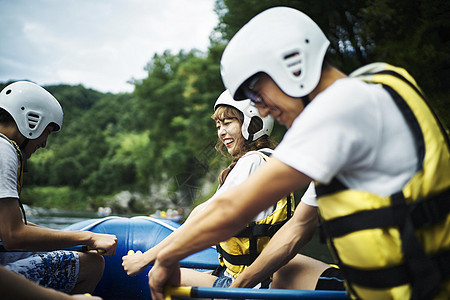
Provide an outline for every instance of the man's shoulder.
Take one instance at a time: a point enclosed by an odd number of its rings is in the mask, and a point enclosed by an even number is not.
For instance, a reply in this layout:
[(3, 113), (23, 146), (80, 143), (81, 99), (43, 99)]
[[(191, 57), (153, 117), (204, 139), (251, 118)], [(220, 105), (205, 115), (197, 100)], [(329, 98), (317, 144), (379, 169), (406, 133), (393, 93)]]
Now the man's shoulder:
[(354, 108), (359, 109), (359, 106), (367, 106), (376, 105), (377, 101), (376, 99), (380, 99), (389, 96), (379, 84), (371, 84), (357, 78), (352, 78), (349, 77), (338, 80), (317, 96), (317, 104), (322, 103), (319, 105), (321, 110), (328, 109), (332, 111), (341, 108)]
[(334, 92), (338, 91), (343, 94), (352, 94), (356, 92), (363, 93), (370, 92), (370, 85), (358, 78), (347, 77), (334, 81), (336, 82), (331, 85), (330, 84), (329, 90)]
[(16, 168), (18, 167), (13, 164), (17, 164), (18, 162), (16, 150), (12, 144), (7, 140), (3, 138), (0, 138), (0, 161), (2, 166), (4, 167), (9, 164), (14, 165), (13, 166)]
[(15, 152), (15, 148), (14, 147), (11, 143), (11, 142), (4, 138), (0, 136), (0, 153), (3, 153), (1, 154), (8, 152)]

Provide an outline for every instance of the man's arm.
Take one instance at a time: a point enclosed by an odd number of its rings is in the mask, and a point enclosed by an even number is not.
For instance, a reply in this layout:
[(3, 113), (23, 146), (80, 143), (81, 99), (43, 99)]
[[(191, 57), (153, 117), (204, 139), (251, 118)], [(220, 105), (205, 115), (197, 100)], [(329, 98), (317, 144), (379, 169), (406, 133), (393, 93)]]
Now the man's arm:
[(149, 280), (153, 299), (163, 299), (163, 287), (169, 283), (176, 283), (175, 272), (179, 272), (178, 261), (207, 247), (229, 238), (235, 234), (255, 217), (261, 211), (273, 205), (286, 194), (310, 184), (311, 178), (297, 171), (274, 158), (251, 176), (242, 184), (231, 190), (220, 195), (201, 212), (193, 218), (191, 222), (176, 232), (176, 239), (158, 254), (156, 262), (149, 275)]
[(299, 206), (297, 207), (293, 216), (286, 224), (279, 229), (258, 257), (244, 272), (240, 274), (230, 287), (235, 287), (252, 288), (260, 282), (269, 277), (276, 271), (287, 263), (298, 253), (301, 248), (309, 242), (313, 235), (318, 221), (317, 208), (312, 206), (307, 205), (300, 202)]
[(66, 248), (79, 245), (86, 245), (96, 249), (102, 249), (106, 251), (101, 254), (109, 256), (114, 254), (116, 250), (117, 239), (114, 235), (93, 233), (88, 231), (70, 231), (56, 230), (40, 226), (26, 225), (23, 223), (17, 199), (11, 198), (0, 199), (0, 237), (5, 248), (9, 250), (17, 249), (35, 251), (48, 251)]
[[(122, 257), (123, 262), (122, 266), (129, 276), (134, 276), (145, 270), (148, 266), (153, 264), (156, 258), (158, 253), (168, 245), (173, 242), (176, 236), (174, 233), (180, 229), (178, 228), (157, 245), (143, 253), (137, 251), (136, 253), (127, 255)], [(207, 202), (204, 202), (193, 209), (183, 225), (179, 226), (181, 227), (186, 226), (194, 216), (200, 212)]]

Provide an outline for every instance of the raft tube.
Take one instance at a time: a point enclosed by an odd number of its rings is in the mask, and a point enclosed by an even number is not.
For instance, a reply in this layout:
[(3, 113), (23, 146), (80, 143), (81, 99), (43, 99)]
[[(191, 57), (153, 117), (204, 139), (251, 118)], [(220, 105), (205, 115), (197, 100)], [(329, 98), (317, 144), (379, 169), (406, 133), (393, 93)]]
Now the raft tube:
[[(118, 239), (117, 250), (115, 255), (111, 257), (105, 257), (105, 268), (103, 276), (92, 295), (100, 296), (104, 299), (151, 299), (148, 283), (148, 274), (150, 267), (138, 275), (133, 277), (127, 275), (122, 266), (122, 257), (126, 255), (129, 250), (140, 251), (144, 252), (156, 245), (182, 224), (171, 221), (144, 216), (131, 218), (117, 217), (109, 217), (98, 219), (85, 220), (71, 225), (65, 228), (72, 230), (86, 230), (98, 233), (115, 234)], [(180, 266), (200, 270), (210, 270), (218, 267), (218, 254), (213, 246), (186, 258), (180, 262)]]

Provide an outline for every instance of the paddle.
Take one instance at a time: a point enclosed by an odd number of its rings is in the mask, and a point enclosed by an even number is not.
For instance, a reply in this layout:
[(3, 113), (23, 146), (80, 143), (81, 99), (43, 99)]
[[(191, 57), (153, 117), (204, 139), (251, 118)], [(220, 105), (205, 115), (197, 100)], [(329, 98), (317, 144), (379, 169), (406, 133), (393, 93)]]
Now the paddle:
[[(107, 252), (103, 249), (95, 249), (89, 246), (83, 245), (79, 245), (81, 246), (76, 246), (68, 248), (62, 249), (56, 249), (59, 250), (63, 250), (74, 251), (85, 252), (93, 250), (95, 250), (99, 253), (103, 253)], [(35, 252), (37, 251), (23, 250), (9, 250), (5, 249), (3, 245), (0, 245), (0, 252)]]
[(195, 298), (215, 298), (238, 299), (349, 299), (347, 296), (345, 291), (334, 291), (312, 290), (275, 289), (262, 289), (240, 288), (224, 288), (202, 287), (179, 287), (167, 286), (164, 291), (165, 300), (171, 300), (173, 296), (181, 296)]

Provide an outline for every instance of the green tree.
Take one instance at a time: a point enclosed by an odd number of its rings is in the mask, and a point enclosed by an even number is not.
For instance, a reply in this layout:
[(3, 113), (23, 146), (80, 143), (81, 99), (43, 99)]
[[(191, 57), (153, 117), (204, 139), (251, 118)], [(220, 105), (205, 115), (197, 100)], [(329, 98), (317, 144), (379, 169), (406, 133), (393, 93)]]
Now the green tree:
[(450, 2), (443, 0), (432, 0), (428, 1), (422, 0), (402, 0), (398, 1), (390, 0), (374, 0), (369, 2), (369, 5), (361, 10), (360, 15), (365, 28), (364, 33), (372, 44), (371, 60), (386, 61), (406, 68), (415, 78), (428, 97), (431, 103), (445, 124), (450, 125), (450, 109), (449, 105), (450, 87), (447, 82), (450, 77)]
[(175, 55), (167, 51), (160, 55), (155, 55), (147, 67), (148, 77), (136, 84), (135, 95), (141, 99), (142, 109), (149, 121), (148, 125), (150, 140), (148, 156), (152, 158), (148, 167), (151, 171), (151, 177), (153, 182), (164, 180), (172, 183), (171, 190), (176, 191), (181, 191), (185, 196), (190, 195), (192, 187), (197, 187), (213, 157), (209, 156), (205, 157), (205, 148), (213, 147), (214, 136), (213, 123), (210, 117), (213, 111), (213, 104), (224, 88), (220, 77), (219, 66), (220, 54), (223, 50), (223, 46), (218, 44), (213, 47), (207, 55), (195, 50), (186, 53), (182, 51)]
[(444, 122), (448, 127), (450, 123), (448, 98), (450, 86), (445, 82), (450, 76), (450, 41), (448, 33), (450, 29), (450, 2), (445, 0), (395, 0), (349, 0), (335, 1), (293, 0), (275, 1), (263, 0), (257, 1), (217, 0), (215, 8), (220, 22), (216, 29), (215, 40), (227, 41), (252, 17), (258, 13), (270, 7), (279, 6), (286, 6), (295, 8), (304, 12), (314, 19), (326, 34), (331, 42), (330, 49), (330, 55), (336, 65), (344, 72), (348, 73), (361, 66), (372, 62), (383, 61), (406, 68), (415, 78)]

